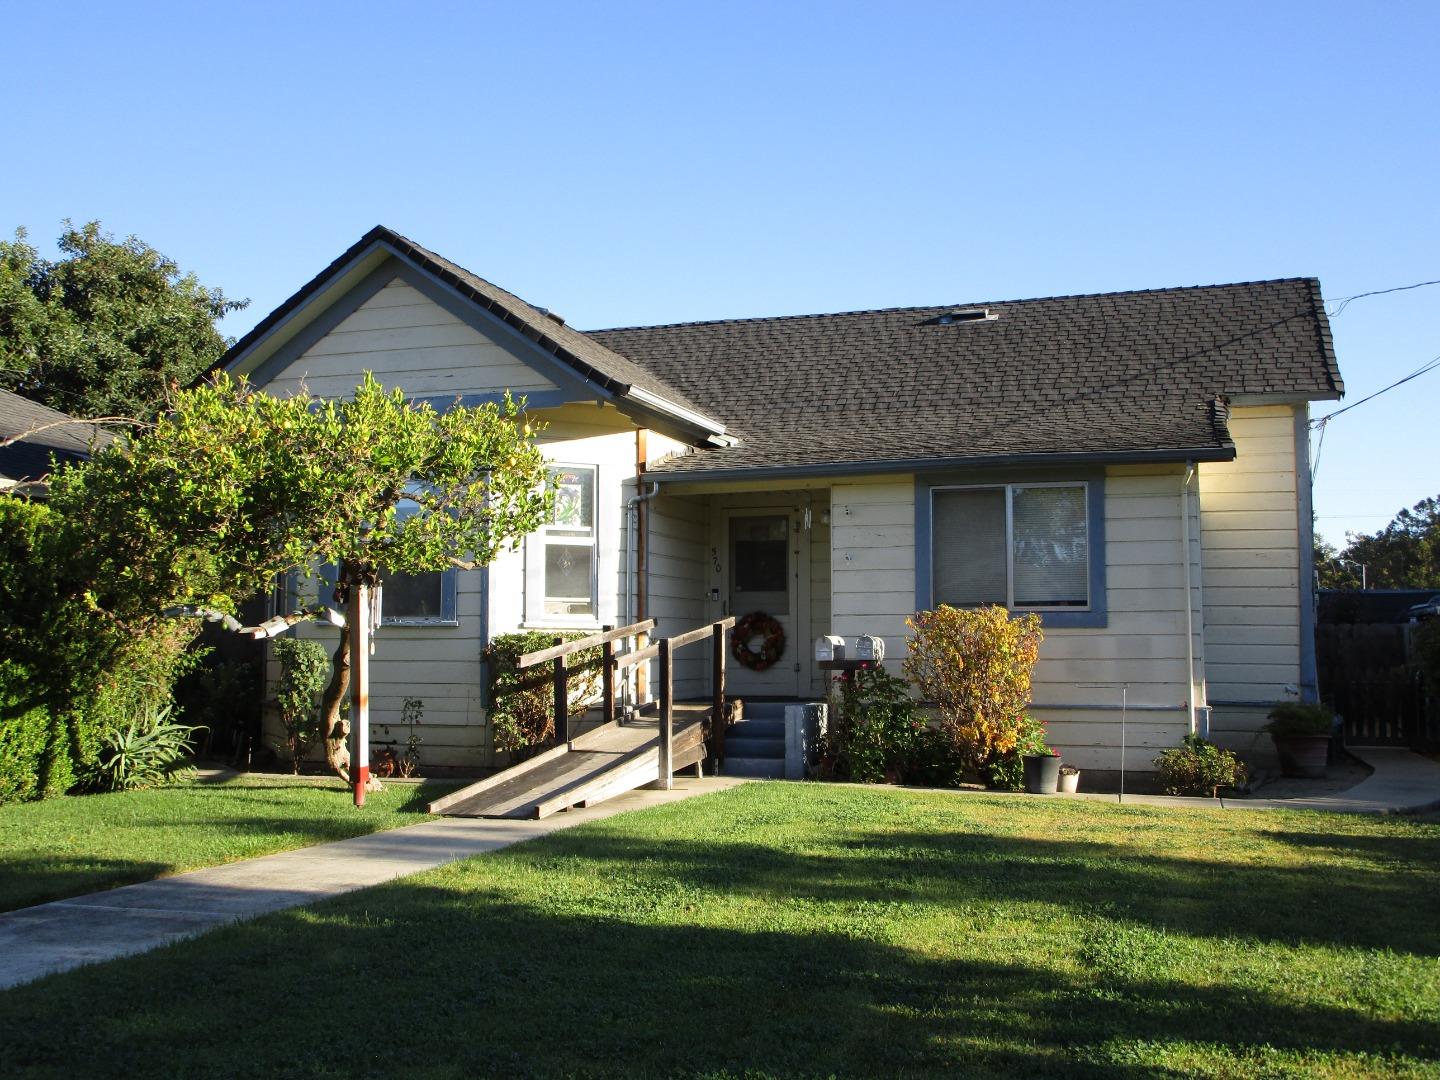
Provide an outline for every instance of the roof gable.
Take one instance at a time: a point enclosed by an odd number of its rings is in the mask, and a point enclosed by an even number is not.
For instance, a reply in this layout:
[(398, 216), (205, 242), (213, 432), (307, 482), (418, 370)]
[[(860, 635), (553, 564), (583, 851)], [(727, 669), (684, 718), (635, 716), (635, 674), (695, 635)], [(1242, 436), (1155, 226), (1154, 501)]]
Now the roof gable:
[[(384, 227), (376, 227), (238, 341), (215, 365), (262, 385), (293, 368), (302, 357), (314, 361), (311, 350), (353, 316), (397, 278), (533, 370), (553, 389), (530, 395), (533, 406), (583, 400), (608, 401), (647, 424), (694, 441), (723, 437), (724, 426), (707, 416), (660, 379), (546, 313)], [(491, 394), (463, 394), (466, 403)], [(442, 393), (436, 400), (451, 400)]]

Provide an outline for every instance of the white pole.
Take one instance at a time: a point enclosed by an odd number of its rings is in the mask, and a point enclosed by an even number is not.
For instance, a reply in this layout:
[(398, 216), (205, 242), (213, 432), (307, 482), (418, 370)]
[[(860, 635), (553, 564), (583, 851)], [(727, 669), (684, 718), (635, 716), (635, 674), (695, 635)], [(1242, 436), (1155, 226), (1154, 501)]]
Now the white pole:
[(349, 622), (352, 706), (351, 711), (351, 739), (352, 751), (351, 768), (354, 785), (354, 806), (363, 807), (369, 780), (369, 674), (371, 623), (371, 602), (369, 585), (359, 582), (351, 588), (349, 608)]

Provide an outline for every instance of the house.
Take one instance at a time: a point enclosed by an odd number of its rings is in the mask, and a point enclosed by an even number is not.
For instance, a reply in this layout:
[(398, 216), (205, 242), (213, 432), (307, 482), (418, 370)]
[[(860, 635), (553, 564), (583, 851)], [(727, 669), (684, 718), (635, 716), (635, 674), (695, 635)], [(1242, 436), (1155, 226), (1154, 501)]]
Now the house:
[(10, 445), (0, 445), (0, 490), (41, 481), (51, 472), (53, 462), (65, 463), (84, 460), (93, 449), (109, 445), (114, 436), (104, 429), (5, 390), (0, 390), (0, 442)]
[[(1251, 755), (1269, 750), (1255, 734), (1273, 700), (1315, 693), (1307, 404), (1343, 393), (1317, 280), (1299, 279), (974, 304), (582, 331), (384, 227), (372, 230), (233, 346), (220, 364), (273, 394), (345, 395), (365, 371), (439, 407), (520, 394), (549, 425), (543, 438), (564, 495), (565, 514), (485, 571), (450, 571), (392, 583), (373, 665), (375, 726), (395, 722), (405, 697), (423, 698), (427, 765), (490, 764), (480, 654), (489, 636), (523, 627), (585, 630), (654, 616), (660, 634), (675, 634), (728, 613), (768, 612), (784, 627), (785, 651), (764, 671), (731, 665), (729, 691), (740, 698), (818, 699), (826, 685), (809, 643), (820, 634), (881, 636), (893, 667), (905, 653), (906, 616), (935, 604), (996, 602), (1042, 615), (1046, 635), (1034, 681), (1035, 710), (1071, 763), (1098, 770), (1119, 766), (1123, 698), (1127, 768), (1147, 771), (1154, 755), (1196, 729)], [(705, 657), (679, 654), (676, 696), (704, 698), (709, 678)]]

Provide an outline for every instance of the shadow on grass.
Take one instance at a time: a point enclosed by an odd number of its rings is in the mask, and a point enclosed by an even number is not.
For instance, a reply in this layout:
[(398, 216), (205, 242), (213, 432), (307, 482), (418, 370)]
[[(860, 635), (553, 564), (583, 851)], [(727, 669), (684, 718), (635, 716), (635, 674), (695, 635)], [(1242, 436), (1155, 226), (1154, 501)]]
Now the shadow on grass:
[(1410, 833), (1397, 832), (1388, 835), (1306, 832), (1267, 830), (1261, 834), (1270, 839), (1302, 849), (1364, 859), (1379, 869), (1387, 869), (1407, 864), (1424, 863), (1432, 867), (1440, 867), (1440, 835), (1432, 830), (1415, 829)]
[[(648, 920), (545, 912), (543, 902), (515, 904), (498, 891), (462, 891), (409, 882), (227, 929), (161, 953), (84, 970), (0, 995), (0, 1026), (7, 1030), (6, 1065), (40, 1075), (377, 1075), (402, 1071), (409, 1076), (962, 1075), (1160, 1077), (1180, 1072), (1144, 1060), (1156, 1050), (1200, 1043), (1237, 1063), (1257, 1046), (1304, 1054), (1371, 1053), (1434, 1054), (1435, 1027), (1286, 1000), (1277, 995), (1158, 979), (1106, 979), (1044, 963), (1044, 954), (989, 961), (926, 956), (900, 946), (836, 933), (670, 924), (671, 911)], [(359, 1050), (344, 1045), (342, 1017), (360, 1020), (368, 1034)], [(76, 1017), (85, 1017), (86, 1037), (73, 1037)]]
[(168, 864), (145, 860), (98, 857), (45, 856), (28, 858), (7, 858), (0, 866), (0, 913), (87, 893), (152, 879), (172, 870)]
[(1440, 922), (1434, 918), (1435, 861), (1428, 839), (1411, 848), (1404, 839), (1350, 837), (1326, 837), (1322, 840), (1355, 840), (1359, 850), (1383, 852), (1393, 864), (1384, 869), (1327, 864), (1299, 867), (1195, 860), (1163, 856), (1120, 845), (1071, 840), (1047, 840), (969, 832), (889, 831), (870, 835), (852, 832), (837, 848), (817, 854), (803, 854), (744, 842), (715, 839), (703, 843), (589, 833), (558, 833), (547, 840), (549, 852), (594, 861), (618, 875), (637, 865), (695, 888), (737, 891), (785, 900), (914, 902), (957, 911), (978, 905), (1037, 902), (1195, 936), (1381, 949), (1440, 957)]

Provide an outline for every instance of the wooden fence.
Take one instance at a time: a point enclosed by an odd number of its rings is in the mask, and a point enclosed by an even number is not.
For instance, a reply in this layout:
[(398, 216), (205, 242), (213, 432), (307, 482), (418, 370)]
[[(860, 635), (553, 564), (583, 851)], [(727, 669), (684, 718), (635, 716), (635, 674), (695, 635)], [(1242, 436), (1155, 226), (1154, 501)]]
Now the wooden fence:
[(1387, 745), (1420, 747), (1440, 745), (1440, 702), (1428, 689), (1422, 672), (1415, 661), (1410, 639), (1417, 624), (1353, 623), (1324, 623), (1317, 627), (1317, 666), (1322, 700), (1344, 719), (1344, 740), (1351, 745)]

